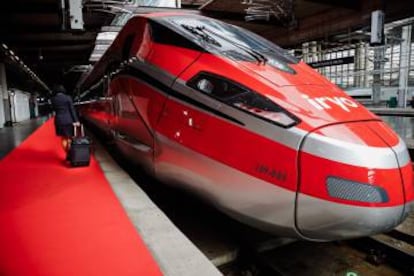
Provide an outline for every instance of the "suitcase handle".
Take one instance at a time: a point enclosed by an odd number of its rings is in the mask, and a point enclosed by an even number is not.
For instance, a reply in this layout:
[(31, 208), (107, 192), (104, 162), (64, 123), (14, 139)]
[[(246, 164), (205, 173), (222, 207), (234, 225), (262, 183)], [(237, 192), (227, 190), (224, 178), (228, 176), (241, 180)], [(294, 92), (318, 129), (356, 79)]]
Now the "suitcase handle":
[[(78, 132), (78, 128), (75, 124), (73, 127), (74, 127), (74, 135), (75, 137), (79, 137)], [(81, 137), (85, 136), (84, 133), (84, 131), (83, 124), (80, 124), (81, 134), (80, 138)]]

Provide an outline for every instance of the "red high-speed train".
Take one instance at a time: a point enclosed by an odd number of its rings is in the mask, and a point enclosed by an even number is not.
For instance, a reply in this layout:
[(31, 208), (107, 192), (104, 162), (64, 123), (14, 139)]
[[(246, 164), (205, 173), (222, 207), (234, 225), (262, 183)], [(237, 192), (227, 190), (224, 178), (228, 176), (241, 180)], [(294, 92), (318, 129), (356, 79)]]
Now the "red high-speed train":
[(374, 234), (392, 229), (404, 220), (414, 205), (414, 189), (412, 175), (412, 166), (405, 143), (378, 117), (370, 112), (340, 89), (304, 63), (299, 61), (274, 44), (246, 30), (210, 18), (176, 12), (138, 15), (129, 20), (105, 54), (79, 85), (83, 98), (89, 100), (78, 106), (82, 117), (106, 132), (124, 153), (165, 182), (185, 187), (207, 199), (225, 213), (247, 224), (277, 235), (319, 241), (346, 239)]

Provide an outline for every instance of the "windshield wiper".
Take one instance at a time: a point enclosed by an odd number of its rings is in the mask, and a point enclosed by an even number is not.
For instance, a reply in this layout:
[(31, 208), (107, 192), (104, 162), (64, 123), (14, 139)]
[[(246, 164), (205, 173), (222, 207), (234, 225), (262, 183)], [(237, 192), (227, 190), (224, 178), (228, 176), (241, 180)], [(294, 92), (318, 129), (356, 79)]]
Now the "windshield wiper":
[(240, 44), (233, 41), (232, 40), (220, 35), (215, 32), (208, 29), (203, 26), (193, 26), (185, 24), (181, 24), (182, 27), (191, 33), (199, 37), (204, 41), (211, 44), (215, 45), (219, 47), (223, 46), (214, 38), (209, 34), (205, 32), (208, 32), (228, 42), (232, 45), (234, 45), (247, 53), (255, 59), (259, 64), (263, 63), (264, 65), (267, 61), (267, 58), (262, 54), (245, 46)]
[(205, 33), (206, 32), (200, 31), (201, 30), (197, 27), (192, 26), (185, 24), (181, 24), (182, 27), (191, 33), (199, 37), (204, 41), (208, 43), (213, 44), (219, 47), (221, 47), (221, 44), (215, 39), (210, 35)]
[(264, 65), (267, 61), (267, 58), (262, 54), (259, 52), (249, 48), (241, 44), (237, 43), (232, 40), (213, 31), (209, 29), (208, 29), (204, 26), (197, 26), (196, 29), (204, 33), (205, 35), (205, 32), (208, 32), (228, 42), (233, 45), (234, 45), (248, 53), (248, 54), (252, 56), (257, 60), (259, 64), (263, 63)]

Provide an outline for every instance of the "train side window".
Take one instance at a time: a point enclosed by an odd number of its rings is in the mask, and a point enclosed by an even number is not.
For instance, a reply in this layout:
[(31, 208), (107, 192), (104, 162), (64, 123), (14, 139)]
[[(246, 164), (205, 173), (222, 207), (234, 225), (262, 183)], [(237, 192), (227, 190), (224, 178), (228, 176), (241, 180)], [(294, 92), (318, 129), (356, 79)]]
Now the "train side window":
[(259, 118), (285, 128), (298, 124), (300, 121), (297, 117), (285, 110), (267, 97), (256, 92), (244, 86), (233, 81), (211, 73), (202, 72), (197, 75), (187, 82), (188, 86), (228, 105)]
[(197, 88), (201, 91), (207, 94), (211, 94), (213, 92), (214, 88), (214, 86), (212, 82), (205, 78), (201, 78), (197, 83)]
[(83, 100), (97, 100), (102, 97), (104, 96), (104, 84), (103, 82), (99, 82), (93, 85), (88, 89), (88, 93), (85, 93)]
[(112, 78), (111, 73), (115, 73), (118, 68), (119, 68), (120, 64), (120, 62), (118, 61), (113, 61), (107, 66), (106, 71), (106, 75), (107, 75)]
[(209, 95), (219, 100), (224, 102), (228, 101), (232, 98), (241, 94), (249, 92), (249, 90), (229, 80), (220, 77), (205, 73), (201, 73), (189, 81), (188, 85), (193, 88), (199, 91)]
[(122, 60), (126, 60), (130, 58), (130, 54), (132, 46), (134, 39), (135, 36), (133, 35), (128, 35), (125, 40), (124, 43), (124, 45), (122, 49)]

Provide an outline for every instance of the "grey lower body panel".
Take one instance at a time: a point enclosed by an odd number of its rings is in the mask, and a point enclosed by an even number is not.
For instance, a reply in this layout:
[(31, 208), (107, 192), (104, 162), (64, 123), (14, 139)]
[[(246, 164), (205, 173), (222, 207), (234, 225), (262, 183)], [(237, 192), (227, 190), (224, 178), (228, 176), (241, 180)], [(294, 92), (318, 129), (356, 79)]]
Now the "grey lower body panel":
[(299, 193), (297, 197), (296, 222), (295, 218), (295, 211), (296, 193), (261, 180), (200, 154), (162, 136), (158, 138), (162, 149), (156, 151), (160, 152), (155, 162), (155, 173), (163, 182), (183, 188), (197, 194), (228, 215), (243, 223), (273, 234), (283, 236), (318, 241), (324, 241), (346, 239), (366, 236), (390, 230), (402, 222), (408, 215), (409, 210), (414, 208), (414, 203), (391, 207), (364, 207), (337, 203), (313, 197)]
[(118, 135), (116, 135), (114, 140), (117, 147), (126, 157), (142, 167), (147, 173), (153, 174), (153, 152), (152, 148), (144, 144), (134, 143), (122, 138)]
[(325, 241), (332, 240), (347, 239), (372, 235), (391, 230), (404, 221), (408, 215), (410, 210), (414, 209), (414, 202), (403, 205), (388, 207), (366, 207), (342, 204), (320, 199), (302, 194), (299, 194), (298, 198), (297, 217), (297, 225), (299, 230), (307, 239)]
[(160, 135), (158, 140), (162, 148), (156, 151), (160, 153), (155, 162), (155, 175), (166, 183), (176, 185), (197, 194), (225, 213), (241, 222), (274, 234), (292, 237), (298, 237), (294, 224), (295, 192), (277, 186), (244, 173), (189, 149)]

